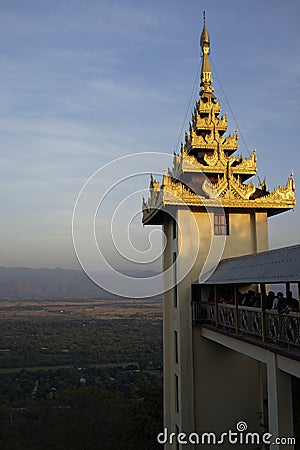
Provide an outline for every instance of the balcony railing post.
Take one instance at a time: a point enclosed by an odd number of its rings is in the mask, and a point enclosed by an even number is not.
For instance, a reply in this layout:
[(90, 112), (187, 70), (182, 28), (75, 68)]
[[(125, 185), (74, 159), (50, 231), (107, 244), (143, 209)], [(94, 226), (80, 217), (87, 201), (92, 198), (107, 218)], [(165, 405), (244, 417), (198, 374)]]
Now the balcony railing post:
[(217, 285), (214, 285), (214, 290), (215, 306), (215, 326), (218, 327), (219, 322), (218, 305), (218, 297), (217, 299), (218, 292)]
[(237, 289), (237, 285), (234, 285), (233, 290), (234, 288), (234, 295), (235, 313), (235, 329), (237, 335), (239, 332), (239, 313), (238, 302)]
[(261, 307), (261, 325), (262, 341), (265, 342), (266, 340), (266, 319), (265, 312), (266, 292), (266, 287), (264, 283), (262, 283), (261, 285), (260, 283), (260, 287)]

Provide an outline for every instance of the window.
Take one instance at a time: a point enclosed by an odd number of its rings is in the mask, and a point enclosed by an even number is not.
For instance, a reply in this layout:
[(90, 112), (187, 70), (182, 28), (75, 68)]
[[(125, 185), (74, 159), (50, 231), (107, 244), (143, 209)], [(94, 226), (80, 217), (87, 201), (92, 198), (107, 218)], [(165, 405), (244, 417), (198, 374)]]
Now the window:
[(175, 409), (178, 414), (179, 412), (179, 380), (177, 375), (175, 373)]
[(174, 283), (173, 292), (173, 301), (174, 307), (177, 307), (177, 269), (176, 256), (176, 252), (174, 252), (173, 255), (173, 285)]
[(214, 234), (217, 235), (229, 235), (229, 215), (224, 213), (214, 213)]
[(174, 331), (174, 339), (175, 355), (175, 362), (177, 365), (179, 360), (178, 351), (178, 332), (176, 331)]
[(179, 444), (178, 437), (180, 430), (179, 431), (179, 427), (176, 423), (175, 425), (176, 437), (176, 450), (179, 450), (180, 449)]
[(175, 219), (176, 218), (173, 218), (172, 223), (173, 239), (176, 239), (177, 235), (177, 223)]

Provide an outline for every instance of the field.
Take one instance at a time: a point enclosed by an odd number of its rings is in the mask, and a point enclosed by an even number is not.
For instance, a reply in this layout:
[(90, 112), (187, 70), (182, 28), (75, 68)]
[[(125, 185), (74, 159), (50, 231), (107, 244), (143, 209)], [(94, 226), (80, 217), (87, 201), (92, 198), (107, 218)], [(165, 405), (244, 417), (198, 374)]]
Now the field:
[(0, 447), (9, 450), (83, 449), (98, 450), (101, 438), (101, 449), (111, 448), (130, 449), (157, 449), (156, 436), (162, 425), (162, 303), (157, 300), (64, 300), (53, 300), (1, 301), (0, 312), (1, 338), (0, 336)]
[(147, 317), (151, 317), (161, 321), (162, 317), (162, 304), (161, 300), (143, 299), (111, 300), (75, 300), (70, 299), (66, 300), (26, 300), (22, 301), (6, 300), (0, 300), (0, 318), (5, 319), (15, 319), (19, 318), (30, 319), (57, 318), (62, 316), (66, 319), (72, 319), (76, 318), (87, 319), (113, 319)]

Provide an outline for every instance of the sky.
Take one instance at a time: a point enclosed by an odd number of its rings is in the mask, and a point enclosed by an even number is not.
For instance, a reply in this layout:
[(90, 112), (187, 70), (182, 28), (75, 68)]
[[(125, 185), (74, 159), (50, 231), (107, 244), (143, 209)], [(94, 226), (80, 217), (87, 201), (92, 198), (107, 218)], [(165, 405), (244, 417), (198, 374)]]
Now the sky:
[[(239, 129), (240, 151), (246, 158), (256, 147), (260, 179), (266, 176), (269, 190), (286, 183), (291, 171), (295, 171), (296, 189), (300, 184), (299, 119), (300, 107), (300, 31), (299, 22), (300, 4), (295, 0), (220, 1), (172, 0), (143, 2), (135, 0), (25, 0), (0, 0), (0, 195), (2, 209), (0, 266), (17, 266), (79, 268), (72, 240), (72, 217), (76, 200), (83, 186), (97, 170), (98, 183), (93, 190), (103, 193), (116, 173), (123, 182), (115, 184), (99, 207), (97, 235), (103, 244), (103, 252), (113, 259), (106, 233), (117, 204), (118, 215), (114, 227), (122, 247), (122, 236), (126, 234), (126, 208), (122, 195), (134, 199), (135, 209), (129, 238), (140, 251), (161, 251), (162, 236), (159, 229), (142, 228), (140, 215), (141, 199), (149, 186), (149, 173), (164, 169), (157, 163), (164, 163), (178, 149), (183, 132), (187, 130), (192, 108), (199, 92), (198, 74), (200, 62), (199, 38), (202, 30), (202, 11), (206, 9), (207, 25), (211, 40), (211, 56), (215, 93), (221, 101), (222, 113), (228, 112), (229, 132)], [(297, 205), (295, 210), (270, 219), (270, 248), (300, 243), (300, 213)], [(143, 161), (126, 155), (151, 152)]]

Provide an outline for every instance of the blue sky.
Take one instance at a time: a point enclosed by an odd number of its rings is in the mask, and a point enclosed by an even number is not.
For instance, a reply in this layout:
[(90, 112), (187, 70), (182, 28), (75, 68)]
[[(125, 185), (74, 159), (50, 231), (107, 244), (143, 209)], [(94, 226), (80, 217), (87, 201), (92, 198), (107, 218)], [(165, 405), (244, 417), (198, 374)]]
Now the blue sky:
[[(237, 128), (231, 109), (240, 129), (240, 152), (248, 156), (241, 134), (250, 152), (256, 147), (260, 178), (266, 175), (269, 189), (284, 184), (294, 168), (296, 187), (300, 186), (298, 122), (300, 98), (300, 33), (299, 22), (300, 4), (294, 0), (278, 1), (256, 0), (242, 2), (238, 0), (221, 1), (171, 0), (144, 2), (133, 0), (77, 0), (44, 1), (0, 0), (0, 190), (2, 210), (0, 265), (74, 268), (78, 266), (72, 244), (71, 223), (74, 204), (81, 187), (93, 172), (113, 159), (137, 152), (164, 152), (172, 154), (177, 146), (200, 61), (199, 37), (202, 29), (202, 10), (207, 9), (207, 24), (211, 39), (211, 58), (218, 77), (214, 74), (215, 93), (221, 100), (222, 112), (228, 112), (230, 132)], [(292, 212), (270, 219), (270, 248), (300, 242), (299, 206)], [(141, 248), (145, 230), (136, 222)], [(148, 188), (146, 177), (138, 185)], [(230, 104), (226, 102), (218, 78)], [(152, 160), (144, 171), (152, 170)]]

